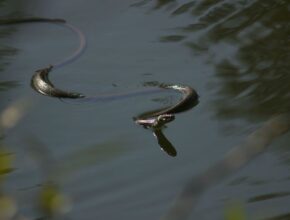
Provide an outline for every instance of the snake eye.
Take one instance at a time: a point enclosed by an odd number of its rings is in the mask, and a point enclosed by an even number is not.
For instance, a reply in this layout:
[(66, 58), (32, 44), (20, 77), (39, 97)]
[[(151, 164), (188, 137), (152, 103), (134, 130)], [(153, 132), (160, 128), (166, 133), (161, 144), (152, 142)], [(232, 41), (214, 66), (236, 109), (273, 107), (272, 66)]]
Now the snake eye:
[(175, 119), (174, 115), (170, 114), (166, 114), (158, 116), (158, 121), (163, 123), (167, 123), (174, 120)]

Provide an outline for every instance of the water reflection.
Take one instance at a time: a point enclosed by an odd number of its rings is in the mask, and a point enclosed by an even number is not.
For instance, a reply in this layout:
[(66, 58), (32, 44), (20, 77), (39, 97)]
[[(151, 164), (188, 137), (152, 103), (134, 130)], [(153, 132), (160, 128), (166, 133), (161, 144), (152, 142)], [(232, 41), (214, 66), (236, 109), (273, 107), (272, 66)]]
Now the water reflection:
[(264, 220), (285, 220), (290, 219), (290, 213), (285, 213), (287, 214), (278, 215), (273, 217), (261, 219)]
[(3, 81), (1, 82), (0, 80), (0, 92), (8, 90), (8, 89), (13, 88), (19, 86), (19, 83), (16, 81)]
[[(200, 19), (196, 22), (192, 22), (192, 25), (188, 25), (181, 29), (180, 34), (164, 36), (160, 40), (164, 42), (184, 42), (186, 46), (190, 47), (193, 52), (202, 52), (211, 50), (210, 45), (214, 43), (218, 45), (220, 41), (225, 41), (230, 44), (235, 45), (239, 40), (245, 46), (253, 44), (250, 37), (251, 33), (247, 31), (244, 33), (247, 37), (240, 38), (238, 32), (242, 32), (244, 28), (240, 28), (237, 32), (225, 31), (225, 25), (218, 34), (214, 29), (224, 22), (223, 20), (229, 19), (230, 22), (225, 22), (227, 28), (234, 28), (237, 23), (241, 23), (243, 27), (242, 21), (249, 19), (242, 16), (232, 20), (228, 17), (239, 10), (233, 4), (228, 1), (228, 5), (221, 4), (223, 1), (209, 1), (205, 0), (198, 3), (194, 1), (181, 5), (172, 10), (172, 15), (180, 15), (184, 13), (190, 13), (193, 17), (199, 13)], [(249, 60), (243, 61), (240, 56), (224, 59), (221, 49), (218, 54), (223, 59), (217, 61), (215, 65), (218, 79), (220, 80), (219, 85), (219, 92), (217, 96), (216, 105), (217, 116), (220, 118), (231, 118), (240, 117), (249, 118), (250, 108), (260, 105), (260, 98), (250, 92), (255, 90), (256, 85), (269, 85), (273, 81), (269, 80), (265, 84), (264, 80), (260, 80), (261, 76), (256, 75), (257, 68), (254, 62), (250, 64)], [(48, 200), (52, 201), (55, 194), (61, 191), (57, 184), (48, 184), (44, 186), (44, 192), (42, 198), (44, 197), (44, 201)], [(154, 131), (162, 146), (170, 146), (174, 148), (164, 135), (161, 130)], [(203, 31), (207, 31), (207, 34), (201, 36), (204, 39), (189, 40), (189, 35), (194, 35), (198, 30)], [(82, 164), (87, 163), (93, 163), (93, 155), (96, 153), (92, 153), (89, 162), (83, 159), (79, 162)], [(164, 6), (169, 4), (169, 1), (158, 1), (156, 5)], [(279, 103), (275, 103), (278, 105), (265, 106), (276, 112)], [(265, 69), (270, 64), (266, 62), (259, 65), (259, 68)], [(259, 56), (264, 54), (265, 51), (252, 56), (253, 57), (259, 62)], [(250, 52), (245, 50), (245, 56), (252, 53), (255, 54), (255, 51)], [(260, 92), (261, 100), (263, 100), (265, 92)], [(260, 114), (258, 111), (251, 117), (255, 118)], [(254, 27), (252, 31), (257, 33), (258, 27)], [(286, 85), (286, 81), (280, 80), (282, 84)], [(79, 158), (77, 152), (73, 158)], [(89, 156), (89, 152), (95, 151), (86, 151), (85, 154)], [(45, 207), (47, 202), (43, 202), (42, 207)], [(267, 31), (262, 29), (261, 33), (266, 33)], [(245, 73), (249, 73), (245, 79), (246, 74), (242, 71), (245, 69)], [(260, 78), (253, 81), (252, 77)], [(47, 209), (43, 208), (43, 212), (47, 212)], [(250, 1), (238, 1), (243, 2), (250, 3)], [(250, 46), (246, 49), (252, 50)], [(213, 174), (217, 175), (220, 173), (216, 172)], [(227, 170), (223, 168), (221, 171)], [(259, 92), (256, 89), (255, 93)], [(270, 103), (269, 104), (273, 103), (273, 99)], [(212, 11), (213, 15), (209, 12)], [(268, 111), (270, 109), (264, 109)], [(253, 74), (251, 69), (253, 69)]]
[[(167, 138), (164, 134), (163, 131), (167, 127), (165, 124), (157, 125), (159, 124), (153, 125), (151, 124), (147, 126), (145, 125), (142, 126), (146, 129), (150, 129), (152, 131), (153, 135), (157, 140), (157, 142), (162, 150), (168, 154), (170, 156), (175, 157), (177, 154), (177, 152), (174, 146), (173, 145)], [(151, 115), (152, 113), (164, 110), (164, 108), (153, 111), (150, 111), (142, 114), (142, 116), (145, 115)], [(169, 119), (167, 119), (165, 123), (169, 123), (175, 119), (174, 115), (168, 115)], [(134, 120), (136, 120), (135, 118)]]
[(170, 3), (176, 2), (176, 0), (157, 0), (157, 2), (155, 8), (157, 8), (157, 9), (162, 7)]
[(213, 27), (208, 31), (209, 42), (218, 43), (222, 41), (226, 41), (238, 47), (235, 57), (230, 59), (224, 58), (216, 64), (216, 71), (217, 77), (222, 86), (218, 92), (219, 96), (216, 102), (216, 116), (223, 118), (231, 118), (242, 117), (249, 120), (265, 119), (274, 114), (289, 112), (289, 86), (290, 78), (287, 72), (289, 68), (289, 54), (287, 50), (289, 43), (290, 28), (288, 24), (290, 18), (290, 14), (288, 10), (289, 4), (285, 1), (273, 1), (269, 2), (261, 1), (252, 1), (250, 5), (244, 9), (236, 8), (229, 18), (222, 14), (221, 15), (222, 22), (212, 22)]
[[(204, 1), (191, 1), (177, 6), (171, 11), (171, 15), (180, 15), (186, 13), (192, 15), (193, 22), (182, 27), (178, 27), (180, 34), (174, 34), (161, 37), (160, 42), (176, 42), (185, 41), (190, 35), (192, 40), (183, 43), (195, 52), (213, 54), (207, 58), (216, 67), (216, 77), (218, 84), (216, 84), (217, 92), (218, 96), (214, 99), (216, 116), (220, 118), (243, 118), (249, 120), (265, 119), (275, 114), (288, 112), (290, 107), (289, 101), (290, 93), (289, 85), (290, 81), (290, 77), (287, 71), (290, 69), (288, 48), (290, 31), (289, 21), (290, 19), (289, 6), (289, 2), (285, 1), (266, 1), (260, 0), (236, 1), (232, 2), (223, 0), (206, 0)], [(224, 44), (231, 46), (233, 55), (228, 58), (228, 54), (222, 51)], [(213, 50), (213, 45), (216, 46), (217, 50)], [(160, 1), (156, 1), (157, 6)]]
[(177, 42), (181, 41), (186, 37), (182, 35), (169, 35), (167, 36), (161, 37), (160, 40), (162, 42)]
[[(281, 119), (289, 123), (290, 97), (290, 78), (288, 71), (290, 67), (289, 60), (290, 12), (289, 14), (290, 2), (281, 0), (273, 1), (253, 0), (237, 1), (215, 0), (205, 0), (203, 1), (188, 1), (184, 3), (180, 3), (170, 11), (170, 16), (181, 16), (185, 14), (191, 16), (192, 21), (176, 28), (173, 33), (161, 37), (160, 42), (182, 43), (192, 51), (194, 55), (205, 55), (207, 59), (207, 65), (212, 65), (215, 71), (214, 85), (213, 108), (216, 118), (223, 120), (242, 119), (249, 122), (264, 120), (271, 118), (275, 115), (282, 115)], [(232, 168), (217, 169), (223, 163), (221, 162), (211, 168), (213, 179), (205, 173), (193, 178), (192, 182), (184, 189), (184, 194), (180, 198), (179, 203), (164, 219), (185, 219), (185, 211), (192, 208), (192, 204), (196, 204), (199, 196), (208, 184), (212, 185), (220, 177), (228, 175), (230, 170), (235, 167), (232, 171), (236, 171), (238, 167), (234, 158), (228, 160), (234, 163)], [(282, 193), (266, 194), (250, 198), (249, 202), (260, 201), (264, 199), (270, 199), (289, 195)], [(268, 219), (285, 219), (290, 216), (286, 214)], [(255, 144), (247, 149), (256, 155)], [(245, 163), (251, 159), (249, 155), (241, 160)], [(240, 158), (245, 152), (240, 148)], [(269, 133), (265, 133), (268, 138), (272, 138)], [(246, 179), (241, 179), (237, 183), (242, 183)], [(261, 141), (257, 136), (255, 142)], [(284, 118), (283, 113), (289, 114)], [(275, 124), (272, 129), (276, 132)], [(260, 147), (264, 144), (262, 140)], [(260, 148), (261, 152), (265, 150)]]
[(274, 192), (276, 193), (271, 193), (260, 195), (253, 197), (249, 198), (247, 202), (250, 203), (258, 202), (268, 200), (284, 197), (289, 196), (290, 194), (290, 192)]
[[(187, 219), (190, 215), (192, 210), (198, 203), (200, 198), (208, 188), (216, 184), (226, 177), (234, 173), (260, 154), (264, 152), (269, 144), (276, 138), (289, 131), (290, 127), (290, 114), (285, 115), (280, 115), (269, 120), (260, 128), (255, 131), (246, 138), (243, 143), (235, 147), (225, 155), (223, 159), (217, 162), (205, 171), (196, 176), (192, 177), (188, 184), (184, 188), (172, 207), (163, 219), (168, 220)], [(272, 198), (281, 194), (272, 195), (261, 195), (261, 197), (256, 197), (256, 200), (264, 198), (268, 198), (272, 196)], [(240, 180), (244, 182), (244, 179)]]
[(151, 0), (140, 0), (142, 1), (138, 1), (138, 2), (131, 5), (132, 6), (138, 6), (138, 7), (148, 4), (146, 3), (155, 2), (154, 8), (156, 9), (160, 9), (160, 8), (169, 4), (170, 3), (174, 3), (177, 1), (175, 0), (156, 0), (156, 2)]
[[(17, 50), (13, 48), (0, 45), (0, 73), (5, 70), (5, 69), (8, 64), (9, 63), (7, 58), (16, 54), (17, 52)], [(0, 92), (3, 92), (13, 88), (19, 86), (19, 84), (17, 81), (9, 80), (0, 80)], [(3, 33), (3, 31), (1, 28), (0, 31), (0, 39), (4, 37), (1, 33)], [(4, 31), (4, 34), (5, 33), (7, 34), (11, 32), (8, 32), (8, 33)]]
[[(10, 62), (9, 57), (15, 56), (18, 52), (18, 49), (15, 48), (10, 46), (4, 45), (3, 42), (0, 46), (0, 72), (2, 72)], [(2, 21), (3, 17), (0, 17), (0, 39), (5, 39), (10, 37), (15, 31), (16, 30), (15, 27), (11, 27), (3, 26), (1, 23), (1, 19)], [(3, 91), (3, 89), (13, 88), (16, 84), (17, 86), (17, 82), (11, 81), (0, 81), (0, 91)], [(9, 13), (3, 18), (7, 18), (6, 16), (18, 15), (20, 13)], [(7, 2), (5, 0), (0, 2), (0, 7), (3, 3)]]
[(174, 10), (171, 14), (173, 15), (177, 15), (185, 13), (189, 11), (196, 3), (195, 1), (191, 1), (189, 2), (177, 7), (178, 8)]
[(168, 155), (173, 156), (173, 157), (177, 155), (177, 152), (175, 148), (172, 144), (166, 137), (163, 133), (162, 129), (159, 129), (156, 128), (152, 129), (153, 134), (157, 139), (158, 143), (162, 150), (166, 152)]
[[(237, 59), (232, 61), (227, 59), (221, 62), (217, 65), (217, 76), (223, 82), (223, 86), (219, 92), (221, 96), (216, 102), (218, 116), (225, 117), (242, 117), (248, 119), (266, 118), (274, 114), (289, 112), (290, 107), (289, 100), (290, 91), (289, 87), (290, 79), (288, 72), (289, 66), (289, 54), (286, 48), (289, 43), (290, 28), (288, 24), (290, 17), (286, 2), (278, 4), (273, 2), (261, 5), (262, 1), (255, 4), (261, 8), (254, 10), (246, 10), (244, 15), (248, 19), (232, 30), (228, 32), (221, 24), (213, 29), (211, 35), (214, 40), (220, 40), (219, 32), (225, 34), (224, 37), (233, 39), (241, 37), (240, 47), (237, 54)], [(224, 70), (232, 70), (231, 77), (226, 72), (224, 75)], [(235, 20), (237, 15), (230, 18)], [(242, 31), (244, 36), (239, 36)]]

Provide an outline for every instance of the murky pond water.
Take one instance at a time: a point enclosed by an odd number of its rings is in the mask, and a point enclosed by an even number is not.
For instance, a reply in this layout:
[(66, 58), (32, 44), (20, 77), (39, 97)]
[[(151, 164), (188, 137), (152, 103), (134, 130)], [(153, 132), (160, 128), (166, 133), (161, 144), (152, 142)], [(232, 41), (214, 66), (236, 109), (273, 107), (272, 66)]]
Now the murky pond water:
[[(1, 26), (0, 65), (1, 127), (0, 172), (1, 177), (0, 215), (6, 212), (14, 213), (12, 201), (17, 205), (17, 218), (35, 219), (55, 213), (59, 218), (80, 219), (162, 219), (173, 219), (176, 213), (166, 215), (182, 191), (192, 183), (193, 191), (201, 191), (195, 201), (191, 201), (194, 193), (188, 193), (189, 200), (186, 211), (188, 219), (290, 219), (289, 157), (289, 134), (282, 136), (289, 129), (275, 122), (273, 128), (271, 119), (266, 126), (266, 139), (259, 139), (259, 151), (254, 149), (244, 157), (225, 159), (227, 154), (276, 115), (287, 114), (289, 110), (289, 94), (290, 5), (287, 1), (239, 0), (232, 1), (220, 0), (131, 0), (65, 1), (1, 0), (0, 9), (2, 18), (34, 16), (65, 19), (82, 30), (88, 42), (85, 52), (76, 60), (52, 72), (49, 79), (58, 87), (91, 95), (102, 93), (117, 93), (143, 90), (145, 86), (153, 82), (189, 85), (199, 93), (199, 104), (192, 109), (177, 115), (175, 120), (162, 131), (176, 149), (178, 156), (172, 157), (162, 151), (151, 131), (135, 124), (133, 118), (146, 111), (178, 102), (178, 95), (171, 93), (144, 94), (105, 102), (100, 101), (76, 103), (43, 96), (35, 92), (30, 86), (30, 79), (35, 70), (57, 62), (72, 53), (78, 44), (76, 36), (64, 27), (49, 23), (28, 24)], [(249, 137), (260, 138), (265, 130), (261, 129)], [(195, 185), (191, 179), (196, 176), (195, 181), (200, 183)], [(270, 148), (264, 148), (271, 142)]]

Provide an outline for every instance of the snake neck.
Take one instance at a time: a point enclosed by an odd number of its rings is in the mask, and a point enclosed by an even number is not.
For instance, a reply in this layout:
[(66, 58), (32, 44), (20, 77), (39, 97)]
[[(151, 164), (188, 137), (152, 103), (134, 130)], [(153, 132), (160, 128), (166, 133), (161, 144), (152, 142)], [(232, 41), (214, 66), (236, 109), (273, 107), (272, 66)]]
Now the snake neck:
[(141, 125), (146, 128), (148, 128), (159, 129), (163, 127), (168, 123), (174, 120), (175, 119), (174, 114), (183, 112), (188, 110), (192, 108), (197, 104), (198, 104), (198, 96), (195, 90), (188, 86), (172, 85), (160, 85), (161, 88), (174, 90), (182, 94), (182, 98), (181, 99), (178, 103), (174, 105), (169, 107), (163, 108), (161, 110), (157, 110), (144, 113), (143, 114), (138, 116), (135, 120), (136, 123)]

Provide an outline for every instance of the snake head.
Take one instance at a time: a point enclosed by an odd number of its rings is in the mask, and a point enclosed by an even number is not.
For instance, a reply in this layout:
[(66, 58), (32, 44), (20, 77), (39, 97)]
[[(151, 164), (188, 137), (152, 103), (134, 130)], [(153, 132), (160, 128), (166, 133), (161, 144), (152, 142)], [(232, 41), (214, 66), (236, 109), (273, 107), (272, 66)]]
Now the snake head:
[(165, 125), (166, 124), (174, 120), (175, 118), (176, 117), (172, 114), (161, 114), (161, 115), (153, 117), (145, 118), (144, 119), (140, 118), (136, 118), (134, 119), (136, 123), (143, 126), (143, 127), (147, 129), (148, 128), (157, 129), (162, 129)]
[(163, 126), (168, 123), (174, 120), (175, 118), (176, 117), (172, 114), (161, 114), (163, 115), (159, 115), (157, 118), (155, 126), (161, 127), (162, 126)]

